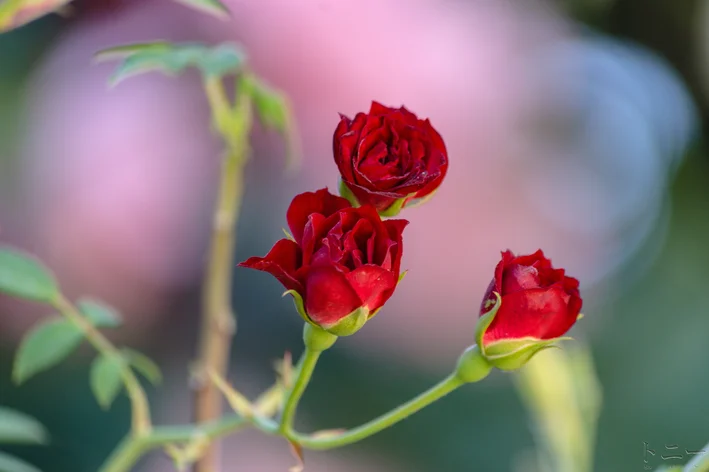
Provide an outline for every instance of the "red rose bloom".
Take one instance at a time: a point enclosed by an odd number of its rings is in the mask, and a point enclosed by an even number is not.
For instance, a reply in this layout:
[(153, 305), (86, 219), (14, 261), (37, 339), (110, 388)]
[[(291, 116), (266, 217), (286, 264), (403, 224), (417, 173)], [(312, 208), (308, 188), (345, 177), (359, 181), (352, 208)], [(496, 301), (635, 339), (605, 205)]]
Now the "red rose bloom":
[(578, 288), (579, 280), (565, 275), (565, 270), (552, 268), (551, 261), (539, 250), (533, 254), (515, 257), (509, 250), (502, 253), (502, 259), (495, 268), (495, 275), (488, 288), (480, 309), (481, 316), (490, 311), (496, 300), (493, 291), (501, 295), (501, 306), (486, 330), (482, 340), (486, 344), (505, 339), (532, 338), (546, 340), (557, 338), (563, 335), (571, 328), (578, 318), (582, 305)]
[(383, 220), (372, 206), (353, 208), (347, 200), (330, 194), (326, 188), (315, 192), (302, 193), (294, 198), (287, 212), (287, 219), (293, 238), (279, 240), (265, 257), (252, 257), (238, 265), (267, 272), (276, 277), (294, 297), (301, 313), (307, 320), (337, 335), (352, 334), (390, 298), (398, 283), (402, 253), (402, 231), (409, 221), (401, 220)]
[(405, 108), (393, 109), (373, 101), (369, 113), (358, 113), (353, 120), (343, 115), (334, 134), (333, 144), (334, 158), (341, 174), (341, 194), (363, 205), (371, 203), (380, 213), (390, 209), (388, 216), (392, 216), (413, 199), (420, 199), (429, 196), (438, 188), (446, 174), (448, 163), (447, 152), (443, 140), (427, 119), (422, 121)]

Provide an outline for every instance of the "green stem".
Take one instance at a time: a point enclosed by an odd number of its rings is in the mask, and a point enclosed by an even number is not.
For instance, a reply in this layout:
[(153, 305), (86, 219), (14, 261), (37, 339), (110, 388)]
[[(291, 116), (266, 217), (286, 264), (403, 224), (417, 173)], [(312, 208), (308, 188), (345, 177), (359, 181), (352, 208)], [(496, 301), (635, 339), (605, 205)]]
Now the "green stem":
[(296, 411), (301, 398), (305, 391), (309, 382), (320, 355), (322, 351), (314, 350), (306, 346), (305, 351), (296, 367), (297, 377), (293, 387), (290, 392), (286, 401), (281, 419), (279, 430), (284, 434), (288, 435), (292, 429)]
[(173, 443), (185, 443), (200, 438), (215, 439), (234, 432), (248, 425), (247, 421), (238, 415), (229, 415), (218, 421), (201, 425), (184, 425), (156, 427), (150, 434), (141, 437), (129, 436), (124, 440), (99, 470), (99, 472), (125, 472), (130, 471), (137, 461), (145, 454), (151, 450)]
[[(252, 103), (249, 95), (237, 93), (237, 102), (233, 107), (225, 91), (220, 77), (205, 77), (204, 88), (211, 108), (213, 121), (227, 147), (220, 178), (219, 193), (214, 212), (209, 261), (203, 289), (203, 301), (199, 353), (195, 371), (198, 388), (195, 393), (195, 421), (201, 423), (216, 420), (222, 413), (222, 401), (221, 394), (214, 384), (207, 381), (206, 372), (211, 371), (222, 377), (226, 376), (232, 340), (236, 330), (236, 320), (231, 305), (231, 289), (234, 265), (233, 256), (235, 250), (236, 230), (243, 194), (243, 172), (248, 154), (248, 139), (252, 122)], [(199, 472), (215, 472), (219, 470), (219, 453), (217, 444), (212, 444), (195, 468)]]
[[(122, 358), (120, 351), (97, 329), (85, 318), (73, 304), (61, 294), (52, 304), (58, 311), (81, 330), (90, 344), (102, 355), (117, 358)], [(150, 410), (146, 395), (137, 378), (129, 366), (123, 366), (122, 371), (123, 381), (132, 406), (132, 433), (139, 437), (149, 434), (152, 428)]]
[(387, 413), (367, 423), (336, 436), (317, 437), (295, 433), (289, 438), (306, 448), (317, 450), (323, 450), (335, 448), (351, 444), (371, 436), (399, 422), (465, 384), (466, 383), (455, 374), (448, 377), (438, 384), (410, 401)]

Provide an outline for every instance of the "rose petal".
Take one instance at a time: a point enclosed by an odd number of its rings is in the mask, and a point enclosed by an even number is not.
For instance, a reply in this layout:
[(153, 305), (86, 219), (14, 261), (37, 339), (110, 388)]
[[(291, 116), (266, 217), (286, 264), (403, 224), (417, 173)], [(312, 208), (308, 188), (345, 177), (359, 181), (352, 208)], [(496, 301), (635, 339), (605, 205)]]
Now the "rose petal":
[(383, 105), (380, 103), (376, 101), (372, 101), (370, 108), (369, 114), (372, 115), (386, 115), (394, 111), (394, 109)]
[(311, 320), (318, 324), (325, 325), (335, 324), (363, 304), (356, 292), (349, 282), (344, 272), (333, 265), (319, 265), (308, 268), (305, 283), (305, 309)]
[(307, 192), (297, 195), (291, 203), (287, 212), (287, 221), (292, 234), (296, 242), (300, 244), (302, 240), (304, 229), (308, 221), (310, 215), (317, 213), (327, 217), (342, 209), (350, 207), (350, 203), (345, 199), (331, 194), (326, 187), (315, 192)]
[(378, 266), (370, 264), (366, 264), (348, 273), (347, 277), (359, 297), (370, 312), (379, 309), (391, 296), (396, 288), (397, 278), (393, 273)]
[(518, 291), (549, 286), (550, 284), (541, 284), (539, 271), (533, 266), (515, 264), (505, 268), (503, 275), (502, 286), (502, 294), (507, 295)]
[(267, 272), (277, 278), (284, 286), (287, 290), (294, 290), (302, 294), (303, 292), (303, 287), (297, 278), (296, 273), (297, 269), (301, 266), (302, 258), (302, 254), (298, 245), (294, 242), (288, 239), (280, 239), (273, 247), (265, 257), (252, 257), (237, 265), (240, 267), (244, 267)]
[(569, 297), (563, 290), (561, 283), (549, 288), (519, 291), (502, 297), (502, 305), (484, 335), (483, 341), (487, 343), (499, 339), (517, 339), (525, 337), (533, 337), (539, 339), (551, 339), (561, 336), (567, 332), (576, 321), (580, 307), (575, 300), (572, 307), (567, 303)]

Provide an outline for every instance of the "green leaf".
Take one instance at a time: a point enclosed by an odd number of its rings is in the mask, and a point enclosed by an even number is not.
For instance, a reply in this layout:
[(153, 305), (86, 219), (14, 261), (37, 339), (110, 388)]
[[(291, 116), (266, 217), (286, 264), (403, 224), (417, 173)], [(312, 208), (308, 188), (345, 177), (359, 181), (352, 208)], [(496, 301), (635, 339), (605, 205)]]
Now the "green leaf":
[(80, 299), (77, 304), (79, 310), (95, 327), (104, 328), (114, 328), (119, 326), (122, 324), (122, 320), (117, 310), (97, 300), (85, 297)]
[(302, 153), (300, 140), (290, 103), (287, 97), (284, 93), (269, 86), (259, 78), (251, 74), (244, 74), (240, 90), (250, 96), (257, 115), (264, 128), (275, 130), (285, 138), (286, 144), (286, 170), (291, 172), (297, 169), (300, 163)]
[(120, 391), (122, 384), (122, 372), (125, 367), (123, 358), (115, 355), (101, 355), (96, 358), (92, 364), (90, 374), (90, 382), (91, 388), (100, 406), (104, 409), (108, 409)]
[(104, 61), (120, 59), (124, 59), (136, 53), (143, 52), (150, 50), (166, 50), (170, 48), (171, 43), (164, 41), (153, 41), (155, 42), (135, 43), (118, 46), (106, 49), (96, 53), (94, 57), (96, 61), (100, 62)]
[(60, 293), (53, 275), (35, 258), (27, 254), (5, 247), (0, 247), (0, 291), (19, 297), (31, 300), (49, 303)]
[(40, 372), (55, 366), (67, 357), (80, 343), (84, 334), (74, 325), (65, 319), (53, 319), (37, 325), (25, 336), (16, 354), (13, 371), (13, 380), (19, 384)]
[(261, 81), (254, 79), (250, 90), (254, 105), (260, 119), (264, 126), (271, 128), (283, 133), (286, 131), (290, 113), (288, 104), (284, 94), (276, 90), (271, 88)]
[(174, 0), (177, 2), (224, 20), (229, 19), (230, 15), (229, 9), (224, 4), (218, 0)]
[(118, 59), (122, 60), (110, 80), (111, 85), (115, 85), (128, 77), (152, 71), (159, 71), (173, 76), (179, 74), (189, 67), (194, 67), (200, 70), (205, 76), (218, 77), (239, 72), (246, 59), (244, 51), (237, 45), (229, 43), (224, 43), (213, 47), (197, 43), (170, 43), (162, 41), (158, 41), (150, 43), (140, 43), (125, 45), (107, 49), (97, 53), (96, 60), (101, 61)]
[(41, 472), (40, 470), (24, 461), (19, 459), (15, 457), (2, 452), (0, 452), (0, 472)]
[(127, 348), (122, 350), (123, 354), (130, 366), (142, 375), (154, 385), (159, 385), (162, 381), (162, 374), (157, 364), (151, 359), (145, 355), (137, 351)]
[(0, 3), (0, 32), (4, 32), (17, 28), (48, 14), (61, 10), (71, 0), (5, 0)]
[(27, 415), (5, 407), (0, 407), (0, 443), (25, 444), (46, 444), (48, 441), (48, 434), (45, 428), (35, 419)]

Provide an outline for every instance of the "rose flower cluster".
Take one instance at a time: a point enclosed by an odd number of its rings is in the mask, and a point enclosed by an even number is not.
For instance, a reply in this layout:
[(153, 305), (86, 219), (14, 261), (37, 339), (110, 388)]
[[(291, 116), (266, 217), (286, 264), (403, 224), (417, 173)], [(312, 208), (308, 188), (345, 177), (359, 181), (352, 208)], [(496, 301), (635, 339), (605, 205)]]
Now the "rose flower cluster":
[[(290, 233), (288, 238), (278, 241), (265, 257), (251, 257), (239, 266), (268, 272), (279, 280), (293, 297), (298, 311), (305, 321), (337, 336), (347, 336), (357, 331), (376, 314), (393, 294), (402, 277), (403, 233), (409, 222), (403, 219), (384, 219), (429, 199), (443, 182), (448, 169), (448, 157), (444, 141), (428, 120), (422, 120), (403, 107), (396, 109), (373, 102), (368, 113), (359, 113), (352, 119), (342, 115), (333, 137), (333, 156), (340, 173), (339, 196), (331, 195), (327, 189), (297, 195), (290, 205), (286, 217)], [(518, 368), (537, 352), (562, 337), (579, 318), (582, 303), (576, 279), (566, 276), (564, 269), (555, 269), (540, 250), (531, 255), (515, 256), (509, 251), (504, 252), (482, 301), (476, 332), (476, 343), (490, 365), (506, 370)]]

